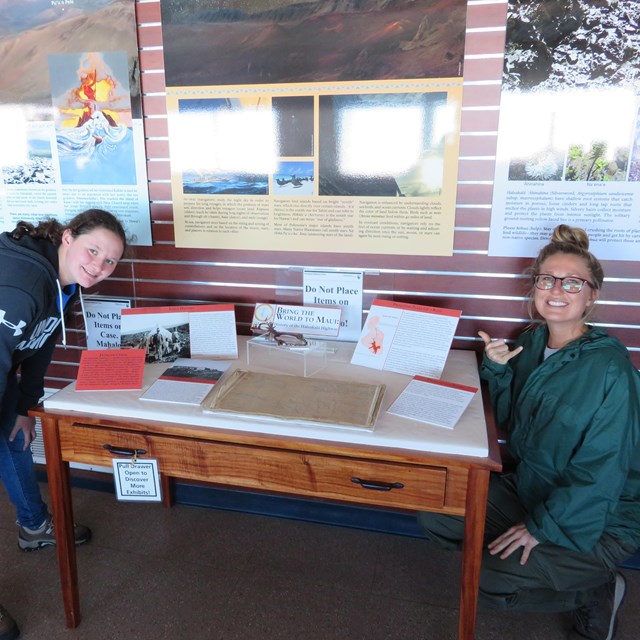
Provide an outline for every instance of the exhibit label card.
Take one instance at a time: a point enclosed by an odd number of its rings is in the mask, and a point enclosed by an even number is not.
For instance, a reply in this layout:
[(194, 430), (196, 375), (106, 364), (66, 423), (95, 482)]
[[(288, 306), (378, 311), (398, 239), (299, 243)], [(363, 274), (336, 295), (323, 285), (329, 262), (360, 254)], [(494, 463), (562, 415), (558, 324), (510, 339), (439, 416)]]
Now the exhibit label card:
[(144, 349), (111, 349), (107, 350), (86, 350), (82, 351), (75, 391), (120, 390), (138, 390), (142, 388), (144, 370), (145, 354)]
[(251, 327), (252, 331), (261, 331), (261, 325), (272, 324), (277, 331), (286, 332), (286, 331), (302, 333), (306, 335), (321, 338), (336, 338), (340, 331), (342, 309), (338, 307), (281, 305), (282, 304), (257, 303), (255, 307)]
[(142, 400), (150, 400), (183, 404), (199, 405), (213, 388), (226, 370), (230, 367), (232, 361), (205, 360), (199, 359), (178, 359), (168, 367), (140, 398)]
[(388, 413), (450, 429), (453, 429), (455, 425), (467, 407), (477, 390), (478, 389), (450, 382), (436, 380), (420, 376), (416, 376), (393, 403), (388, 410)]
[(461, 313), (460, 309), (456, 310), (402, 303), (375, 299), (372, 305), (353, 354), (351, 363), (368, 367), (411, 375), (421, 375), (437, 379), (441, 377)]
[(121, 331), (121, 348), (143, 348), (146, 352), (146, 362), (172, 362), (180, 358), (204, 358), (236, 359), (238, 356), (234, 304), (213, 305), (172, 306), (166, 307), (142, 307), (122, 310)]

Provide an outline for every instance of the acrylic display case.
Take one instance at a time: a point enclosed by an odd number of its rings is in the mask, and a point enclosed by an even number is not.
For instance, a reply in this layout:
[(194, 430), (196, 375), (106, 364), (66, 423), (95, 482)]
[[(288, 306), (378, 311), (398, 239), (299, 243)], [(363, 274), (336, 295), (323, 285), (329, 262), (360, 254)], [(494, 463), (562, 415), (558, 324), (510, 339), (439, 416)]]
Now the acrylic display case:
[(261, 336), (247, 340), (247, 365), (254, 370), (265, 369), (305, 377), (309, 377), (322, 370), (326, 365), (330, 351), (322, 341), (310, 341), (307, 347), (294, 347), (282, 346)]

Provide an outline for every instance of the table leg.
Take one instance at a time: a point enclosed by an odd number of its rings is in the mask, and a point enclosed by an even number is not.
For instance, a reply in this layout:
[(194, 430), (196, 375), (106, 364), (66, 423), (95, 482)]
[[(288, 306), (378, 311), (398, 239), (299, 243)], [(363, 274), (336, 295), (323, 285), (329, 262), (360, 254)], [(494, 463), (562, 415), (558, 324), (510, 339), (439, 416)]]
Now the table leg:
[(79, 598), (72, 504), (69, 477), (69, 464), (63, 461), (61, 453), (58, 424), (55, 418), (42, 418), (42, 429), (45, 449), (46, 465), (53, 517), (55, 526), (57, 555), (64, 607), (67, 627), (74, 628), (78, 626), (80, 619)]
[(490, 474), (489, 470), (472, 468), (469, 472), (467, 490), (462, 565), (460, 605), (458, 636), (458, 640), (473, 640), (474, 636), (477, 611), (477, 602), (480, 572), (481, 567), (488, 487)]
[(160, 476), (160, 480), (162, 496), (162, 503), (165, 508), (171, 508), (173, 505), (173, 482), (171, 477), (161, 472)]

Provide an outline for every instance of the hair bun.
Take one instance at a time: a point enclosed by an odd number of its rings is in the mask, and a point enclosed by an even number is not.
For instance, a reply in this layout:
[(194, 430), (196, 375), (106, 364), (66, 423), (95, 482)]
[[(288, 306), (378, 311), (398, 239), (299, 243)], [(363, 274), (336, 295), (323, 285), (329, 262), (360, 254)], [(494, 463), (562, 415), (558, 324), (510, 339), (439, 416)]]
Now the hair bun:
[(588, 235), (584, 229), (577, 227), (573, 227), (563, 224), (559, 224), (554, 230), (552, 235), (551, 242), (558, 243), (562, 243), (574, 245), (584, 250), (588, 250), (589, 246), (589, 239)]

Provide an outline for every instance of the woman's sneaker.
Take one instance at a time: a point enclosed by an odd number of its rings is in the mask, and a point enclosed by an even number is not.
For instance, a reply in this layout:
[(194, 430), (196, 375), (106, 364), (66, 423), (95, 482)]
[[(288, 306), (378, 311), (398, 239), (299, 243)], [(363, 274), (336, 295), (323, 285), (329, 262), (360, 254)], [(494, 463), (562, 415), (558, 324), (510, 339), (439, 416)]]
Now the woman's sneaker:
[(0, 640), (13, 640), (21, 634), (15, 621), (6, 610), (0, 604)]
[(616, 573), (615, 577), (610, 581), (597, 589), (594, 594), (594, 599), (592, 603), (573, 611), (574, 625), (568, 636), (569, 640), (612, 640), (615, 636), (617, 624), (617, 613), (626, 593), (626, 583), (624, 578), (620, 573)]
[[(32, 551), (47, 546), (55, 545), (56, 542), (53, 518), (50, 514), (43, 525), (37, 529), (32, 529), (22, 526), (18, 523), (19, 534), (18, 539), (19, 548), (24, 551)], [(75, 544), (80, 545), (86, 543), (91, 539), (92, 533), (90, 529), (83, 525), (74, 525)]]

